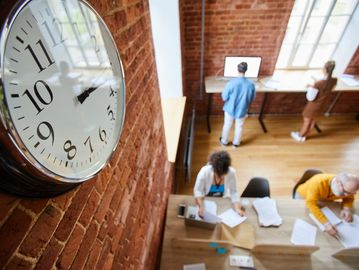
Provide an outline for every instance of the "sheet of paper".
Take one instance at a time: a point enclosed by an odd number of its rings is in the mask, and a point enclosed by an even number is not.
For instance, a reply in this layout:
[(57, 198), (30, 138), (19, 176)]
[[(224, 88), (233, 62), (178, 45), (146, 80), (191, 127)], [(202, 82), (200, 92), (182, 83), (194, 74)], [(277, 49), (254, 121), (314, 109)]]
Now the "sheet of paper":
[(239, 267), (254, 267), (253, 258), (250, 256), (244, 256), (234, 255), (230, 255), (229, 258), (229, 262), (230, 266)]
[(341, 77), (341, 79), (346, 85), (351, 86), (358, 86), (359, 84), (359, 80), (355, 79), (353, 75), (343, 74)]
[(296, 219), (293, 229), (291, 237), (291, 242), (296, 245), (310, 245), (314, 246), (315, 245), (315, 241), (317, 228), (301, 219)]
[(225, 212), (218, 216), (218, 217), (222, 219), (222, 223), (223, 223), (232, 228), (238, 225), (247, 219), (247, 217), (243, 216), (241, 216), (236, 212), (232, 209), (229, 209), (225, 211)]
[(216, 202), (207, 200), (204, 200), (204, 202), (205, 210), (210, 213), (214, 215), (217, 215), (217, 206)]
[(337, 217), (331, 209), (327, 207), (325, 207), (321, 208), (321, 209), (323, 213), (327, 218), (330, 223), (335, 226), (336, 225), (342, 222), (342, 220)]
[(197, 264), (193, 264), (183, 265), (183, 270), (205, 270), (206, 268), (205, 264), (204, 263), (201, 263)]
[(211, 223), (220, 223), (222, 221), (218, 216), (211, 213), (212, 212), (207, 212), (207, 210), (204, 212), (203, 219), (204, 220)]
[(259, 221), (259, 225), (262, 226), (278, 226), (282, 224), (282, 219), (279, 215), (277, 209), (275, 200), (267, 197), (263, 197), (265, 198), (259, 198), (255, 200), (254, 199), (253, 205), (258, 215)]
[(343, 222), (336, 226), (339, 234), (339, 239), (343, 246), (347, 248), (352, 247), (359, 247), (359, 216), (357, 215), (353, 215), (353, 222), (349, 223), (345, 222)]
[[(332, 211), (331, 209), (327, 207), (322, 207), (321, 210), (328, 220), (333, 226), (335, 226), (341, 223), (343, 221), (337, 217)], [(324, 228), (323, 224), (322, 224), (315, 218), (313, 214), (310, 213), (309, 215), (319, 228), (320, 230), (324, 231), (325, 228)]]

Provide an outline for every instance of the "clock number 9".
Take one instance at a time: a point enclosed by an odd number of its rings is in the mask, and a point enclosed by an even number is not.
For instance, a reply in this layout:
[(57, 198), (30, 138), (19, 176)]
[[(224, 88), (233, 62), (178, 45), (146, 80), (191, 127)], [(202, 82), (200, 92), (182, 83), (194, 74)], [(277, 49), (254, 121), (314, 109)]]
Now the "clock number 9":
[(72, 145), (72, 142), (69, 140), (68, 140), (64, 143), (64, 147), (63, 148), (66, 153), (67, 151), (67, 157), (70, 161), (71, 160), (76, 156), (77, 150), (75, 145)]
[[(52, 141), (52, 145), (54, 145), (54, 131), (50, 123), (49, 123), (45, 121), (39, 124), (37, 128), (37, 134), (40, 139), (45, 140), (46, 140), (51, 136)], [(45, 132), (47, 130), (46, 134)], [(45, 130), (43, 129), (47, 129)]]
[[(50, 88), (45, 81), (41, 80), (39, 80), (35, 82), (34, 87), (34, 92), (37, 98), (41, 103), (45, 105), (49, 105), (53, 100), (53, 96), (52, 92)], [(23, 94), (23, 95), (27, 95), (30, 100), (34, 106), (37, 110), (37, 114), (38, 114), (45, 108), (41, 108), (37, 102), (28, 89), (26, 89), (26, 90)], [(40, 94), (40, 92), (37, 86), (39, 85), (37, 84), (41, 84), (46, 87), (45, 88), (47, 91), (49, 97), (48, 100), (44, 99), (43, 94)]]

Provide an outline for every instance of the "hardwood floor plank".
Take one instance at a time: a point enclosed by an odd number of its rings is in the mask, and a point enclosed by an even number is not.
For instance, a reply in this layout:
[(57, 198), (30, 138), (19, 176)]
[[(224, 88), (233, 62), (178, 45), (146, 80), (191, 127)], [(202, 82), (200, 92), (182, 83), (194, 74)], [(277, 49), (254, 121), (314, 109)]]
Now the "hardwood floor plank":
[(232, 166), (237, 170), (239, 194), (241, 193), (250, 179), (255, 176), (265, 177), (270, 181), (271, 197), (290, 197), (293, 185), (307, 168), (317, 168), (329, 173), (338, 173), (344, 171), (359, 175), (359, 124), (354, 115), (336, 115), (328, 117), (323, 117), (317, 121), (323, 133), (312, 132), (310, 139), (303, 143), (294, 141), (290, 136), (291, 131), (299, 129), (303, 119), (299, 116), (266, 116), (264, 120), (269, 133), (263, 133), (256, 117), (249, 117), (245, 122), (242, 142), (239, 148), (221, 146), (218, 141), (223, 123), (223, 116), (211, 116), (212, 133), (207, 133), (206, 122), (204, 118), (198, 118), (196, 123), (192, 165), (192, 181), (186, 184), (182, 179), (178, 179), (180, 194), (192, 194), (195, 178), (199, 170), (207, 161), (207, 157), (211, 152), (219, 150), (227, 150), (232, 158)]

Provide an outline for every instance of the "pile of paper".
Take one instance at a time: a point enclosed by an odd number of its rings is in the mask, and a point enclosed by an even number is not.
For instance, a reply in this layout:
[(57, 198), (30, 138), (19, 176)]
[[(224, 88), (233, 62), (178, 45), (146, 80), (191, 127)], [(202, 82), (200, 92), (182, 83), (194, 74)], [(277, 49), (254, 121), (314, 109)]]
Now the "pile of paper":
[(263, 197), (265, 198), (259, 198), (255, 200), (254, 199), (253, 205), (258, 215), (259, 221), (259, 225), (262, 226), (266, 227), (271, 226), (280, 226), (282, 223), (282, 219), (279, 215), (277, 209), (275, 200), (268, 197)]
[(341, 77), (342, 80), (346, 85), (354, 87), (354, 86), (358, 86), (359, 84), (359, 80), (356, 79), (355, 76), (347, 74), (342, 74)]

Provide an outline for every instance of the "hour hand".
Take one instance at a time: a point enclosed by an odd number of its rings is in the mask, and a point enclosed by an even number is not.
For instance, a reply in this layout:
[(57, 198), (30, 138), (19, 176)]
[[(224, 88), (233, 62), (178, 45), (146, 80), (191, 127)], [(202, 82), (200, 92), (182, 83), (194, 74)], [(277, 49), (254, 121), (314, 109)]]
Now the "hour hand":
[(82, 104), (92, 92), (99, 88), (99, 87), (104, 83), (100, 84), (96, 86), (92, 86), (85, 90), (79, 95), (77, 97), (78, 101)]

